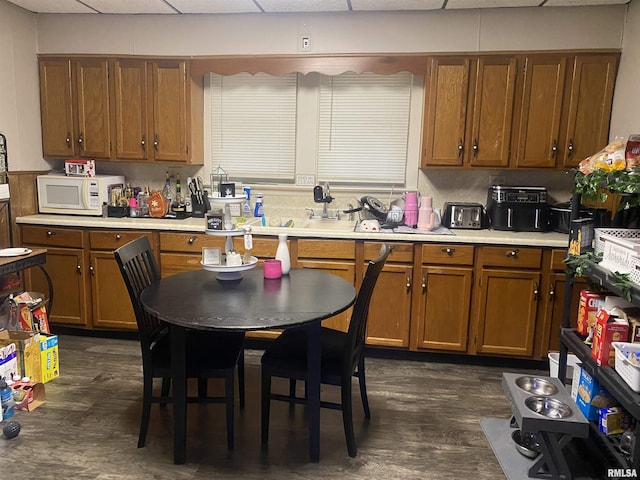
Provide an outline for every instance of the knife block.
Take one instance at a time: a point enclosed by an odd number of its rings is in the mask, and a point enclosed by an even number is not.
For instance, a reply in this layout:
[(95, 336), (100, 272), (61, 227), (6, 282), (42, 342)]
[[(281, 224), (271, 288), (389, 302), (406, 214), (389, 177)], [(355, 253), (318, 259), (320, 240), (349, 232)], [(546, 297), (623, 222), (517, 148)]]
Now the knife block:
[(205, 189), (203, 198), (203, 202), (199, 202), (198, 197), (193, 194), (191, 195), (192, 207), (192, 217), (199, 218), (204, 218), (206, 213), (211, 209), (210, 204), (208, 198), (208, 193)]

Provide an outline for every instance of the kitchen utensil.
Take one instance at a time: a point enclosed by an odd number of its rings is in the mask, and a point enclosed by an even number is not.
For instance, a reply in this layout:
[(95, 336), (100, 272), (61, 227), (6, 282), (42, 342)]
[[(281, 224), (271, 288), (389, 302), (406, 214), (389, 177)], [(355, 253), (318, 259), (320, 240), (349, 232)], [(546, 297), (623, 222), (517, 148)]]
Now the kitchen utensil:
[(363, 213), (363, 220), (376, 219), (380, 221), (385, 221), (388, 211), (388, 207), (376, 198), (369, 196), (363, 196), (359, 201), (360, 205), (360, 209), (353, 209), (356, 211), (361, 210)]

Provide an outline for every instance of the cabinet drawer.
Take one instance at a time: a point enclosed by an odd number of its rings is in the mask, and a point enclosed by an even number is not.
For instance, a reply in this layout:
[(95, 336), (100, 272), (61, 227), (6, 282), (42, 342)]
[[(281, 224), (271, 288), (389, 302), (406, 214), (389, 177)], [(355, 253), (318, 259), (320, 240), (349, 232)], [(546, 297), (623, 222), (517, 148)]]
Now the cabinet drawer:
[(147, 236), (151, 244), (153, 245), (151, 233), (142, 231), (105, 231), (95, 230), (89, 232), (90, 246), (91, 250), (114, 250), (142, 236)]
[(22, 226), (22, 241), (26, 244), (36, 244), (46, 246), (54, 246), (74, 248), (82, 248), (83, 244), (83, 234), (82, 230), (69, 229), (54, 227), (46, 227)]
[(536, 248), (510, 247), (482, 247), (482, 266), (489, 266), (529, 268), (541, 268), (542, 249)]
[(327, 240), (305, 239), (298, 239), (298, 258), (315, 258), (338, 259), (342, 259), (355, 260), (355, 241), (341, 240)]
[[(252, 240), (253, 247), (252, 245), (251, 255), (260, 258), (273, 258), (275, 257), (278, 244), (278, 239), (273, 237), (261, 237), (253, 235)], [(235, 249), (240, 252), (244, 252), (245, 250), (243, 236), (233, 237), (233, 244)], [(289, 249), (291, 252), (290, 240), (287, 241), (289, 245)]]
[[(413, 244), (401, 243), (387, 243), (391, 249), (388, 261), (396, 262), (413, 263)], [(372, 260), (378, 257), (379, 255), (382, 242), (364, 242), (364, 257), (365, 261)]]
[(422, 244), (422, 264), (439, 264), (462, 265), (472, 265), (474, 258), (474, 246), (454, 244), (447, 245), (443, 244)]
[(160, 232), (160, 250), (164, 252), (186, 252), (201, 253), (203, 247), (217, 247), (224, 251), (226, 237), (222, 236), (215, 236), (203, 234), (183, 233), (168, 233)]
[(554, 271), (566, 271), (566, 265), (563, 260), (567, 257), (567, 250), (552, 250), (551, 265), (551, 269)]

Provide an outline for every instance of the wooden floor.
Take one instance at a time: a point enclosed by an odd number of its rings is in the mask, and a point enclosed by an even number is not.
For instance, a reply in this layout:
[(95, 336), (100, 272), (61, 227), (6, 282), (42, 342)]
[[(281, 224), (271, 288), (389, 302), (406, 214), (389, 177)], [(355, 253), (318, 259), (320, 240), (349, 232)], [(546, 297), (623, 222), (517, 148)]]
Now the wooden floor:
[[(141, 371), (138, 341), (67, 335), (61, 335), (59, 340), (61, 377), (46, 385), (47, 402), (33, 412), (17, 412), (14, 418), (22, 424), (22, 433), (14, 440), (0, 439), (1, 478), (101, 479), (279, 479), (501, 479), (505, 478), (478, 421), (484, 417), (509, 419), (511, 412), (500, 384), (503, 367), (485, 366), (368, 357), (367, 373), (372, 419), (364, 421), (359, 399), (354, 403), (356, 438), (360, 450), (354, 460), (347, 456), (340, 412), (322, 409), (321, 420), (321, 461), (317, 464), (308, 464), (308, 446), (304, 407), (273, 402), (268, 451), (261, 450), (260, 439), (259, 350), (247, 350), (247, 405), (243, 411), (236, 409), (236, 449), (230, 453), (226, 450), (223, 405), (189, 405), (188, 410), (187, 464), (172, 464), (171, 410), (153, 406), (147, 443), (144, 448), (136, 448), (141, 406)], [(325, 387), (322, 394), (336, 399), (338, 391)], [(509, 368), (508, 371), (533, 371)]]

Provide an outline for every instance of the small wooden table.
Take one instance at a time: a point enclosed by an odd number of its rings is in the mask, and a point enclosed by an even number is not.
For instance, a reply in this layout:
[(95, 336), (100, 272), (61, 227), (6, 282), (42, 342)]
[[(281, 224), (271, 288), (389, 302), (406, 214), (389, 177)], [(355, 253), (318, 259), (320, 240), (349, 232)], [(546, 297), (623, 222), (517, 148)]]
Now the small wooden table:
[(321, 354), (320, 337), (321, 321), (345, 310), (353, 304), (356, 294), (354, 286), (336, 275), (312, 269), (292, 269), (289, 275), (273, 280), (263, 278), (263, 269), (259, 268), (244, 273), (244, 278), (236, 281), (219, 281), (215, 273), (201, 270), (182, 273), (164, 278), (148, 287), (142, 293), (140, 299), (144, 309), (169, 324), (171, 329), (171, 351), (173, 399), (174, 445), (174, 463), (181, 464), (185, 462), (186, 452), (186, 404), (185, 339), (187, 329), (227, 331), (247, 331), (305, 326), (309, 329), (308, 342), (308, 366), (309, 372), (307, 385), (309, 422), (309, 455), (311, 461), (317, 462), (319, 457), (320, 399), (320, 358)]
[(0, 276), (16, 273), (35, 266), (39, 267), (46, 279), (48, 286), (48, 310), (50, 315), (53, 302), (53, 289), (50, 277), (43, 266), (46, 262), (46, 249), (33, 249), (30, 254), (8, 257), (0, 257)]

